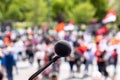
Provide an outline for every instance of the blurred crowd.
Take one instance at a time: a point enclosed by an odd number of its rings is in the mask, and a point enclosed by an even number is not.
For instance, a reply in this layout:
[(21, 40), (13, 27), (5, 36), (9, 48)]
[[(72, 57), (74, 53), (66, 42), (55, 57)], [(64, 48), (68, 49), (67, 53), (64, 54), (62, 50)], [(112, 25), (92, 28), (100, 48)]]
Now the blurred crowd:
[[(1, 74), (3, 73), (4, 74), (5, 73), (8, 79), (9, 80), (13, 80), (13, 67), (15, 67), (17, 75), (18, 73), (19, 75), (18, 69), (17, 62), (22, 61), (20, 60), (24, 61), (28, 60), (31, 65), (32, 66), (35, 61), (36, 61), (38, 65), (38, 69), (45, 65), (55, 56), (54, 49), (54, 44), (59, 40), (65, 40), (69, 42), (72, 48), (72, 52), (71, 52), (70, 56), (69, 56), (63, 60), (59, 60), (42, 73), (42, 80), (45, 80), (49, 78), (56, 80), (57, 80), (57, 76), (59, 73), (60, 66), (62, 62), (69, 62), (70, 72), (75, 72), (73, 68), (74, 64), (77, 68), (77, 72), (80, 73), (81, 71), (81, 66), (82, 64), (85, 65), (84, 72), (84, 76), (89, 75), (88, 73), (89, 69), (89, 65), (94, 65), (95, 63), (98, 67), (98, 73), (100, 76), (95, 76), (96, 74), (92, 77), (95, 78), (92, 80), (102, 80), (100, 79), (95, 79), (98, 78), (102, 78), (100, 77), (102, 74), (105, 78), (109, 77), (109, 74), (106, 68), (109, 65), (113, 65), (114, 67), (114, 76), (117, 74), (116, 69), (116, 65), (117, 67), (119, 57), (118, 56), (120, 52), (120, 32), (115, 32), (114, 34), (110, 32), (99, 34), (93, 35), (92, 33), (84, 31), (82, 31), (76, 28), (73, 23), (69, 23), (69, 24), (60, 29), (56, 28), (56, 32), (55, 30), (49, 30), (49, 33), (46, 27), (44, 28), (34, 29), (28, 28), (30, 29), (12, 30), (8, 30), (3, 33), (0, 34), (0, 54), (1, 70)], [(0, 78), (4, 77), (4, 75), (1, 76), (0, 74)], [(62, 23), (61, 23), (60, 26), (64, 24)]]

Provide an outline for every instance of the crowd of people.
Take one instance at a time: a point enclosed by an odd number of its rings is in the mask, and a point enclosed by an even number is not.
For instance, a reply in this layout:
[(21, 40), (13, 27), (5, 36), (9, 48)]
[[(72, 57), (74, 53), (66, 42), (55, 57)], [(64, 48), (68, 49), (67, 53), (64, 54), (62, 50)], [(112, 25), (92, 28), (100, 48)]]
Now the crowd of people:
[[(54, 31), (56, 30), (50, 30), (49, 33), (47, 32), (46, 28), (42, 29), (41, 28), (37, 30), (33, 29), (23, 29), (18, 31), (14, 30), (6, 31), (5, 33), (1, 33), (0, 36), (0, 54), (1, 68), (1, 72), (6, 72), (6, 77), (7, 75), (8, 80), (13, 80), (13, 68), (15, 65), (16, 71), (18, 73), (19, 73), (17, 70), (18, 69), (17, 64), (20, 60), (24, 60), (22, 61), (28, 60), (31, 65), (32, 66), (35, 61), (36, 61), (38, 65), (38, 69), (47, 64), (54, 56), (55, 55), (54, 50), (54, 44), (59, 40), (65, 40), (69, 42), (72, 48), (72, 52), (71, 52), (70, 56), (66, 57), (64, 61), (69, 63), (71, 73), (72, 72), (74, 72), (73, 66), (76, 65), (77, 69), (77, 72), (81, 73), (81, 65), (84, 64), (85, 66), (85, 70), (84, 68), (85, 74), (85, 75), (89, 75), (88, 73), (89, 69), (89, 65), (93, 65), (95, 62), (98, 67), (98, 70), (103, 76), (108, 77), (109, 75), (108, 71), (106, 69), (108, 65), (114, 65), (114, 66), (115, 70), (117, 66), (118, 60), (118, 56), (120, 52), (120, 38), (117, 36), (120, 36), (120, 32), (116, 32), (113, 36), (113, 34), (109, 32), (106, 34), (95, 35), (93, 36), (92, 34), (85, 31), (83, 31), (76, 29), (71, 23), (67, 25), (69, 26), (65, 26), (64, 30)], [(56, 78), (59, 73), (60, 67), (60, 66), (62, 62), (63, 61), (59, 60), (56, 62), (50, 67), (42, 73), (42, 78), (43, 80), (49, 78), (49, 77), (54, 78)], [(116, 70), (114, 71), (114, 75), (116, 75), (117, 74)]]

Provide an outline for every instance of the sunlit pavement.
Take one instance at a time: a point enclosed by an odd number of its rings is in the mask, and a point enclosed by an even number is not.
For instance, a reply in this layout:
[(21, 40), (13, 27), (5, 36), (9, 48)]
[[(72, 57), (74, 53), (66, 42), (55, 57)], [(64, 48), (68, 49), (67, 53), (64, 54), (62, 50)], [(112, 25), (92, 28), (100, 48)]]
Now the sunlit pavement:
[[(61, 65), (60, 69), (59, 80), (92, 80), (91, 77), (91, 76), (94, 72), (95, 71), (97, 70), (97, 66), (96, 65), (92, 66), (91, 65), (88, 73), (88, 76), (84, 76), (83, 73), (84, 75), (84, 65), (81, 66), (81, 71), (82, 72), (78, 73), (76, 71), (76, 67), (74, 65), (74, 70), (75, 72), (72, 72), (72, 74), (69, 70), (69, 64), (67, 62), (63, 62)], [(15, 67), (14, 70), (14, 80), (28, 80), (28, 79), (33, 73), (37, 71), (37, 63), (34, 63), (32, 67), (27, 61), (24, 62), (20, 61), (22, 62), (18, 62), (17, 66), (18, 64), (18, 72), (17, 74)], [(118, 65), (117, 70), (117, 76), (116, 74), (117, 79), (115, 80), (120, 80), (120, 76), (119, 78), (120, 74), (120, 65)], [(114, 75), (112, 74), (113, 72), (113, 66), (109, 66), (107, 67), (107, 71), (108, 71), (110, 75)]]

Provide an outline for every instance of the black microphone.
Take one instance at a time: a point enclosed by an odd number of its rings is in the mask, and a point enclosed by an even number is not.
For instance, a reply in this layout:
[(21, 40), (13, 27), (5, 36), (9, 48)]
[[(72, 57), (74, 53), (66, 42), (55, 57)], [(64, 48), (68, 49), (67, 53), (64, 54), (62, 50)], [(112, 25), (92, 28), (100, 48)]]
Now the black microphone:
[(61, 57), (65, 57), (70, 55), (72, 49), (71, 48), (70, 44), (67, 42), (69, 41), (61, 40), (59, 41), (55, 44), (54, 49), (56, 54)]
[(64, 40), (61, 40), (57, 42), (54, 47), (54, 50), (57, 55), (58, 56), (56, 56), (46, 65), (33, 74), (28, 80), (32, 80), (39, 74), (43, 71), (51, 64), (57, 60), (61, 57), (64, 57), (69, 56), (72, 50), (71, 46), (70, 46), (69, 42), (68, 42)]

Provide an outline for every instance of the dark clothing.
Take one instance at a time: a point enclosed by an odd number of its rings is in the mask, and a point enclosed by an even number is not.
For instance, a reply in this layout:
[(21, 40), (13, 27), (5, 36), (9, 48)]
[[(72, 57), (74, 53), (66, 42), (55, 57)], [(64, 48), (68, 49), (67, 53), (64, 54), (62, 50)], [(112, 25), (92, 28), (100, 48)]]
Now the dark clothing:
[(3, 80), (4, 75), (2, 74), (4, 73), (0, 71), (0, 80)]
[(70, 69), (71, 73), (73, 71), (74, 61), (69, 61)]
[(26, 50), (26, 54), (30, 64), (33, 64), (34, 56), (33, 50), (33, 46), (31, 42), (28, 42), (30, 43), (26, 45), (27, 49)]
[(34, 56), (33, 51), (31, 50), (26, 50), (27, 58), (28, 56), (29, 63), (33, 64)]
[(14, 56), (12, 54), (8, 54), (6, 55), (5, 56), (5, 64), (6, 68), (8, 68), (13, 67), (15, 63)]
[(102, 74), (103, 72), (103, 75), (107, 77), (108, 76), (108, 72), (106, 70), (106, 66), (105, 62), (100, 62), (96, 63), (98, 64), (98, 69)]
[(12, 70), (13, 72), (13, 66), (15, 65), (15, 61), (13, 55), (11, 54), (7, 54), (6, 56), (5, 54), (5, 58), (4, 61), (5, 59), (5, 64), (7, 75), (8, 80), (13, 80), (13, 75)]
[(76, 52), (74, 52), (74, 57), (69, 57), (74, 60), (70, 60), (69, 62), (70, 68), (70, 70), (73, 71), (73, 66), (76, 65), (78, 73), (80, 70), (81, 61), (81, 57), (80, 53)]
[(41, 66), (40, 63), (41, 60), (39, 59), (37, 59), (38, 67), (39, 70)]
[(13, 69), (14, 68), (10, 67), (6, 69), (7, 75), (8, 80), (13, 80)]
[(98, 61), (97, 59), (98, 70), (102, 73), (104, 73), (102, 74), (106, 77), (108, 77), (108, 72), (106, 70), (106, 65), (107, 67), (106, 62), (104, 59), (104, 55), (105, 57), (106, 52), (102, 52), (98, 57), (97, 55)]
[(118, 60), (118, 53), (115, 51), (113, 51), (111, 56), (110, 59), (110, 64), (113, 64), (115, 68), (116, 68)]

